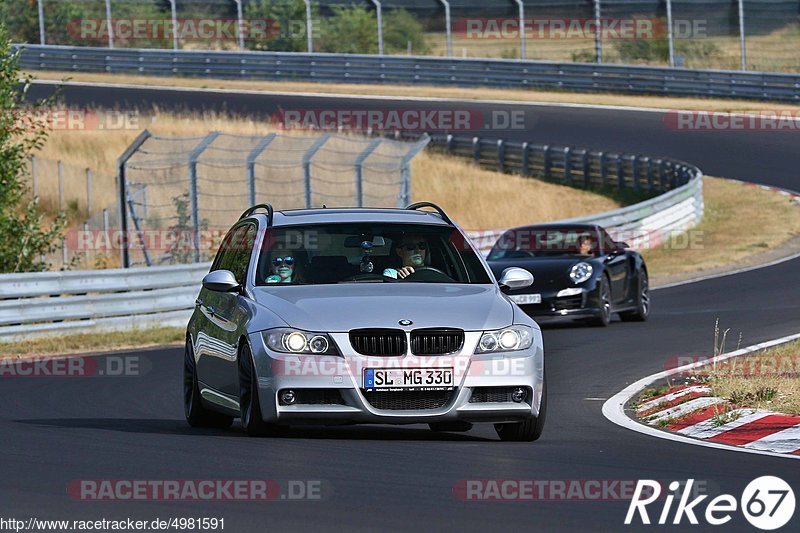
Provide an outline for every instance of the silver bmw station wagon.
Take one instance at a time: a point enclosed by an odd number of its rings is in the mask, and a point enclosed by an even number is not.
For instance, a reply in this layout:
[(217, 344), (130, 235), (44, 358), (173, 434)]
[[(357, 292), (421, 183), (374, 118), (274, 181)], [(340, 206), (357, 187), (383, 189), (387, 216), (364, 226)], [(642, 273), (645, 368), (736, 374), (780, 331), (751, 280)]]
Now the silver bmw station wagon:
[(462, 230), (438, 206), (424, 201), (402, 209), (334, 208), (276, 211), (266, 203), (249, 208), (227, 234), (202, 285), (187, 331), (184, 364), (184, 399), (186, 419), (191, 426), (228, 427), (237, 416), (248, 435), (285, 435), (292, 424), (427, 424), (434, 431), (469, 431), (475, 423), (493, 423), (501, 440), (533, 441), (541, 436), (547, 408), (542, 334), (537, 324), (505, 296), (504, 290), (526, 287), (534, 281), (530, 272), (510, 266), (498, 281)]

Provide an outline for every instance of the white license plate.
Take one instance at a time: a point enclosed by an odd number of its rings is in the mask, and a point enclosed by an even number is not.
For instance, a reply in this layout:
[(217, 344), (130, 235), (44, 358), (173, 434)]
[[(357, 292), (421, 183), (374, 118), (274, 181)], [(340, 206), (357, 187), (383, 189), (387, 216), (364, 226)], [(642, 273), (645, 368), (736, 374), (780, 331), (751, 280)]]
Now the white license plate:
[(411, 390), (425, 391), (430, 390), (448, 390), (454, 388), (454, 374), (452, 368), (437, 368), (433, 369), (364, 369), (364, 388), (368, 391)]
[(541, 294), (522, 294), (520, 295), (510, 295), (509, 297), (511, 300), (519, 305), (530, 304), (536, 304), (541, 303)]

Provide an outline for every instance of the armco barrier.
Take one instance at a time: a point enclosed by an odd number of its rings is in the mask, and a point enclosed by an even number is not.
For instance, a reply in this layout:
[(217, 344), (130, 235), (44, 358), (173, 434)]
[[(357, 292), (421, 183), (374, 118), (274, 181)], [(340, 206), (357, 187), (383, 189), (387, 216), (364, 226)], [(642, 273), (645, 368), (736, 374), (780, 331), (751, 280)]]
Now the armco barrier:
[(767, 100), (794, 102), (800, 101), (800, 74), (712, 70), (604, 64), (513, 60), (343, 54), (317, 54), (274, 52), (244, 52), (137, 49), (117, 49), (40, 45), (25, 45), (21, 60), (23, 68), (45, 70), (240, 79), (307, 81), (350, 83), (549, 89), (588, 92), (606, 92)]

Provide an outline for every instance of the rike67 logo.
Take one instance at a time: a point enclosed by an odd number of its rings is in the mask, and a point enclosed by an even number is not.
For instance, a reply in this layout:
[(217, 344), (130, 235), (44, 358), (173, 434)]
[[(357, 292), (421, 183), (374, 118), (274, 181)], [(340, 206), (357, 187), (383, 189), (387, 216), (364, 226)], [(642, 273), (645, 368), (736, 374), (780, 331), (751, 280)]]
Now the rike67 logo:
[[(695, 479), (690, 479), (684, 484), (674, 481), (669, 485), (659, 514), (651, 516), (648, 510), (657, 512), (661, 502), (655, 503), (662, 497), (662, 485), (656, 480), (639, 480), (625, 518), (625, 524), (630, 525), (640, 520), (642, 524), (679, 525), (684, 519), (694, 525), (699, 524), (698, 515), (711, 525), (723, 525), (731, 521), (735, 513), (739, 510), (751, 525), (762, 530), (775, 530), (787, 524), (792, 518), (795, 508), (795, 496), (791, 486), (782, 479), (774, 476), (762, 476), (749, 483), (738, 500), (731, 494), (721, 494), (707, 501), (708, 495), (696, 495), (690, 500)], [(675, 500), (679, 501), (673, 511), (673, 504)]]

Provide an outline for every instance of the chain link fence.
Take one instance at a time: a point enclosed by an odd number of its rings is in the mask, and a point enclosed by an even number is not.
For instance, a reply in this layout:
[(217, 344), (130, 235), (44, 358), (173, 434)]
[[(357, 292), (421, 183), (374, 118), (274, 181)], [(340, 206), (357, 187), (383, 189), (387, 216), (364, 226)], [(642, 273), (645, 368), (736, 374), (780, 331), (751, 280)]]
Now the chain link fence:
[(4, 0), (0, 12), (16, 43), (205, 50), (266, 50), (273, 51), (426, 55), (654, 65), (743, 70), (800, 72), (800, 0), (488, 0), (193, 0)]
[(125, 200), (125, 215), (119, 228), (129, 241), (121, 250), (120, 263), (125, 266), (138, 264), (155, 265), (206, 261), (212, 258), (222, 237), (246, 207), (261, 202), (271, 203), (277, 210), (329, 206), (399, 207), (410, 203), (410, 160), (428, 144), (428, 136), (412, 142), (331, 134), (307, 136), (274, 133), (263, 136), (247, 136), (212, 132), (202, 137), (160, 137), (144, 132), (121, 158), (119, 170), (121, 195)]

